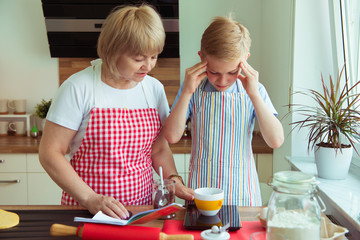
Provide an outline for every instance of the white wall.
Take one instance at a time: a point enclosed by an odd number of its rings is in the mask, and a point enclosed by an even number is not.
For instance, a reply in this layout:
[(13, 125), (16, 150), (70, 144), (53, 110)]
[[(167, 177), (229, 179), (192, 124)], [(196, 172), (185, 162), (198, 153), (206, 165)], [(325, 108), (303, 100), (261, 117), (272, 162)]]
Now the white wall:
[[(306, 88), (321, 89), (321, 72), (326, 80), (334, 72), (333, 65), (334, 60), (332, 42), (332, 35), (330, 29), (330, 10), (328, 1), (298, 0), (296, 4), (294, 42), (294, 52), (293, 59), (294, 63), (293, 78), (293, 90), (303, 90)], [(292, 148), (292, 156), (307, 156), (307, 130), (296, 131), (291, 136), (292, 146), (297, 146)], [(308, 103), (310, 99), (305, 99), (296, 94), (292, 101), (295, 103)], [(294, 115), (294, 121), (300, 118), (298, 115)], [(313, 155), (312, 150), (308, 154)]]
[(261, 30), (262, 34), (261, 49), (261, 70), (260, 74), (262, 83), (264, 84), (278, 113), (278, 118), (282, 123), (284, 129), (285, 139), (284, 143), (279, 149), (275, 149), (273, 155), (273, 172), (290, 169), (284, 157), (291, 154), (291, 143), (289, 135), (291, 128), (289, 125), (291, 118), (284, 118), (289, 109), (285, 107), (289, 102), (289, 90), (292, 83), (291, 79), (292, 73), (293, 29), (293, 20), (294, 10), (293, 1), (275, 0), (263, 0), (261, 13), (262, 21)]
[[(180, 79), (183, 81), (185, 69), (195, 64), (200, 60), (197, 53), (200, 48), (200, 41), (203, 32), (215, 16), (228, 16), (230, 12), (234, 13), (234, 18), (246, 26), (250, 32), (252, 42), (251, 51), (251, 56), (248, 61), (259, 73), (259, 81), (264, 84), (271, 98), (273, 103), (279, 114), (279, 118), (285, 115), (287, 109), (281, 106), (288, 104), (288, 96), (291, 73), (291, 58), (292, 42), (291, 37), (292, 23), (291, 19), (292, 15), (292, 1), (276, 0), (258, 0), (254, 1), (246, 0), (228, 0), (224, 1), (212, 0), (199, 0), (195, 1), (179, 1), (180, 28), (180, 54), (181, 70)], [(286, 141), (282, 147), (274, 151), (274, 171), (287, 169), (284, 156), (289, 155), (291, 146), (290, 141)], [(289, 129), (288, 125), (284, 125), (285, 129)]]
[(201, 36), (212, 20), (216, 16), (229, 16), (230, 11), (234, 19), (238, 21), (248, 28), (252, 41), (252, 45), (250, 50), (251, 56), (248, 61), (256, 69), (260, 72), (260, 54), (261, 32), (261, 16), (260, 12), (261, 6), (261, 0), (208, 0), (198, 0), (194, 1), (186, 0), (179, 0), (179, 7), (180, 43), (180, 78), (182, 83), (183, 81), (185, 69), (190, 67), (200, 61), (198, 54), (200, 47)]
[(0, 0), (0, 98), (11, 99), (27, 99), (27, 112), (31, 113), (35, 112), (34, 108), (43, 98), (47, 100), (53, 97), (58, 87), (59, 76), (58, 71), (58, 59), (50, 57), (42, 8), (41, 4), (41, 0)]
[[(286, 113), (288, 108), (282, 107), (289, 102), (289, 88), (293, 84), (295, 89), (303, 86), (310, 87), (318, 87), (321, 71), (326, 76), (333, 72), (329, 11), (328, 1), (298, 0), (299, 1), (275, 0), (179, 0), (180, 32), (181, 79), (183, 79), (185, 69), (200, 61), (197, 53), (200, 47), (201, 35), (214, 16), (225, 15), (232, 11), (235, 19), (241, 22), (249, 29), (252, 40), (251, 55), (249, 62), (260, 74), (260, 80), (265, 86), (279, 114), (280, 120)], [(16, 99), (25, 97), (28, 101), (27, 112), (34, 112), (35, 105), (40, 102), (42, 98), (49, 99), (53, 97), (58, 87), (58, 59), (50, 57), (43, 14), (40, 0), (0, 0), (0, 98)], [(306, 134), (294, 134), (288, 136), (290, 128), (287, 124), (292, 118), (282, 120), (285, 130), (286, 140), (282, 147), (274, 151), (274, 171), (286, 169), (287, 165), (284, 160), (284, 155), (306, 155)], [(291, 150), (292, 145), (297, 147)]]

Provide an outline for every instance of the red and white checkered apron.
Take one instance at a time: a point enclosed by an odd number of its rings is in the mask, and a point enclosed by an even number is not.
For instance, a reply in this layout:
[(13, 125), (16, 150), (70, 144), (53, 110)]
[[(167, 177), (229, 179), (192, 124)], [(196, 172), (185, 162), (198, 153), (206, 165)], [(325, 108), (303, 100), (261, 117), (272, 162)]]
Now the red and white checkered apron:
[[(152, 170), (151, 147), (160, 132), (161, 125), (160, 116), (155, 108), (137, 109), (105, 108), (97, 108), (95, 99), (95, 106), (92, 110), (86, 132), (81, 145), (70, 161), (71, 164), (78, 174), (96, 193), (113, 197), (125, 205), (147, 205), (152, 203)], [(79, 205), (76, 201), (65, 192), (62, 193), (62, 205)], [(95, 65), (95, 81), (100, 81), (99, 75), (101, 64)], [(144, 92), (147, 90), (143, 87)]]

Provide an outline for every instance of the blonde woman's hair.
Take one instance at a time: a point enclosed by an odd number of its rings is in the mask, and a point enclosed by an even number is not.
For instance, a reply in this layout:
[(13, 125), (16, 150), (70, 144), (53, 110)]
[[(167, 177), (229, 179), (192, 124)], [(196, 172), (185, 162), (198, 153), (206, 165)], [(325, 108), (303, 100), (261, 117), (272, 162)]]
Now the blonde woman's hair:
[(231, 16), (227, 18), (225, 17), (215, 17), (212, 22), (204, 32), (202, 36), (201, 43), (201, 51), (205, 58), (207, 54), (223, 60), (236, 60), (245, 57), (250, 52), (251, 40), (249, 32), (246, 27), (239, 23), (231, 19)]
[(121, 6), (114, 8), (105, 21), (98, 40), (97, 52), (99, 57), (102, 59), (105, 70), (115, 77), (118, 77), (119, 75), (116, 65), (117, 60), (121, 54), (128, 53), (131, 55), (154, 54), (158, 54), (162, 52), (165, 40), (165, 33), (162, 21), (160, 15), (149, 5), (143, 4), (139, 6)]

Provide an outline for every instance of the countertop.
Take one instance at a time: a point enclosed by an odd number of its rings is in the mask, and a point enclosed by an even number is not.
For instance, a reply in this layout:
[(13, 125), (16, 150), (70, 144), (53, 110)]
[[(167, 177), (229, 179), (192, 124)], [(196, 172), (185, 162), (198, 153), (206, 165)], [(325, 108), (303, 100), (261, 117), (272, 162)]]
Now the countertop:
[[(38, 149), (41, 138), (42, 137), (34, 138), (23, 136), (0, 136), (0, 153), (38, 153)], [(259, 132), (254, 132), (252, 144), (254, 154), (273, 154), (273, 149), (267, 146), (267, 145)], [(174, 154), (187, 154), (191, 153), (191, 138), (182, 138), (178, 143), (174, 144), (170, 144), (170, 148)]]
[[(325, 198), (324, 200), (328, 203), (327, 208), (329, 208), (331, 214), (340, 219), (344, 218), (348, 224), (341, 223), (346, 227), (349, 228), (353, 235), (360, 237), (360, 190), (359, 186), (360, 180), (360, 168), (352, 164), (350, 168), (348, 176), (342, 180), (330, 180), (317, 177), (317, 171), (314, 157), (286, 157), (293, 169), (315, 176), (319, 183), (318, 185), (319, 189)], [(340, 212), (339, 216), (335, 213)], [(334, 207), (334, 211), (330, 209)], [(356, 239), (360, 239), (360, 238), (353, 238)]]
[[(8, 205), (6, 206), (0, 206), (0, 209), (11, 211), (17, 213), (20, 217), (20, 224), (14, 228), (6, 229), (0, 229), (0, 238), (21, 239), (25, 239), (30, 238), (39, 240), (44, 239), (80, 239), (76, 237), (51, 237), (49, 234), (50, 225), (57, 223), (74, 226), (78, 226), (78, 223), (74, 222), (73, 220), (75, 216), (84, 217), (91, 217), (90, 213), (82, 207), (74, 206), (63, 206), (59, 205), (49, 206), (24, 206)], [(239, 210), (241, 221), (257, 221), (257, 215), (260, 211), (262, 207), (239, 207)], [(134, 213), (136, 213), (152, 209), (151, 204), (146, 206), (126, 206), (126, 208)], [(156, 220), (140, 225), (142, 226), (163, 228), (164, 220)], [(175, 220), (183, 220), (184, 218), (185, 210), (180, 210), (176, 214)]]

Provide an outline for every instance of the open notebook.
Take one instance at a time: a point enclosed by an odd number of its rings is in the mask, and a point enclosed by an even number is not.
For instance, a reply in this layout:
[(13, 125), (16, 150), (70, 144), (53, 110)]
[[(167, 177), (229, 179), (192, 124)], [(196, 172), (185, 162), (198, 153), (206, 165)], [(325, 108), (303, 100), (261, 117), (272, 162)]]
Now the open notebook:
[(129, 219), (125, 220), (113, 218), (105, 214), (100, 211), (92, 218), (88, 218), (76, 217), (74, 219), (75, 222), (83, 222), (98, 223), (105, 224), (120, 225), (139, 224), (145, 223), (159, 218), (173, 213), (183, 209), (186, 209), (181, 205), (176, 203), (172, 203), (164, 207), (156, 209), (153, 209), (146, 211), (138, 213), (130, 217)]

